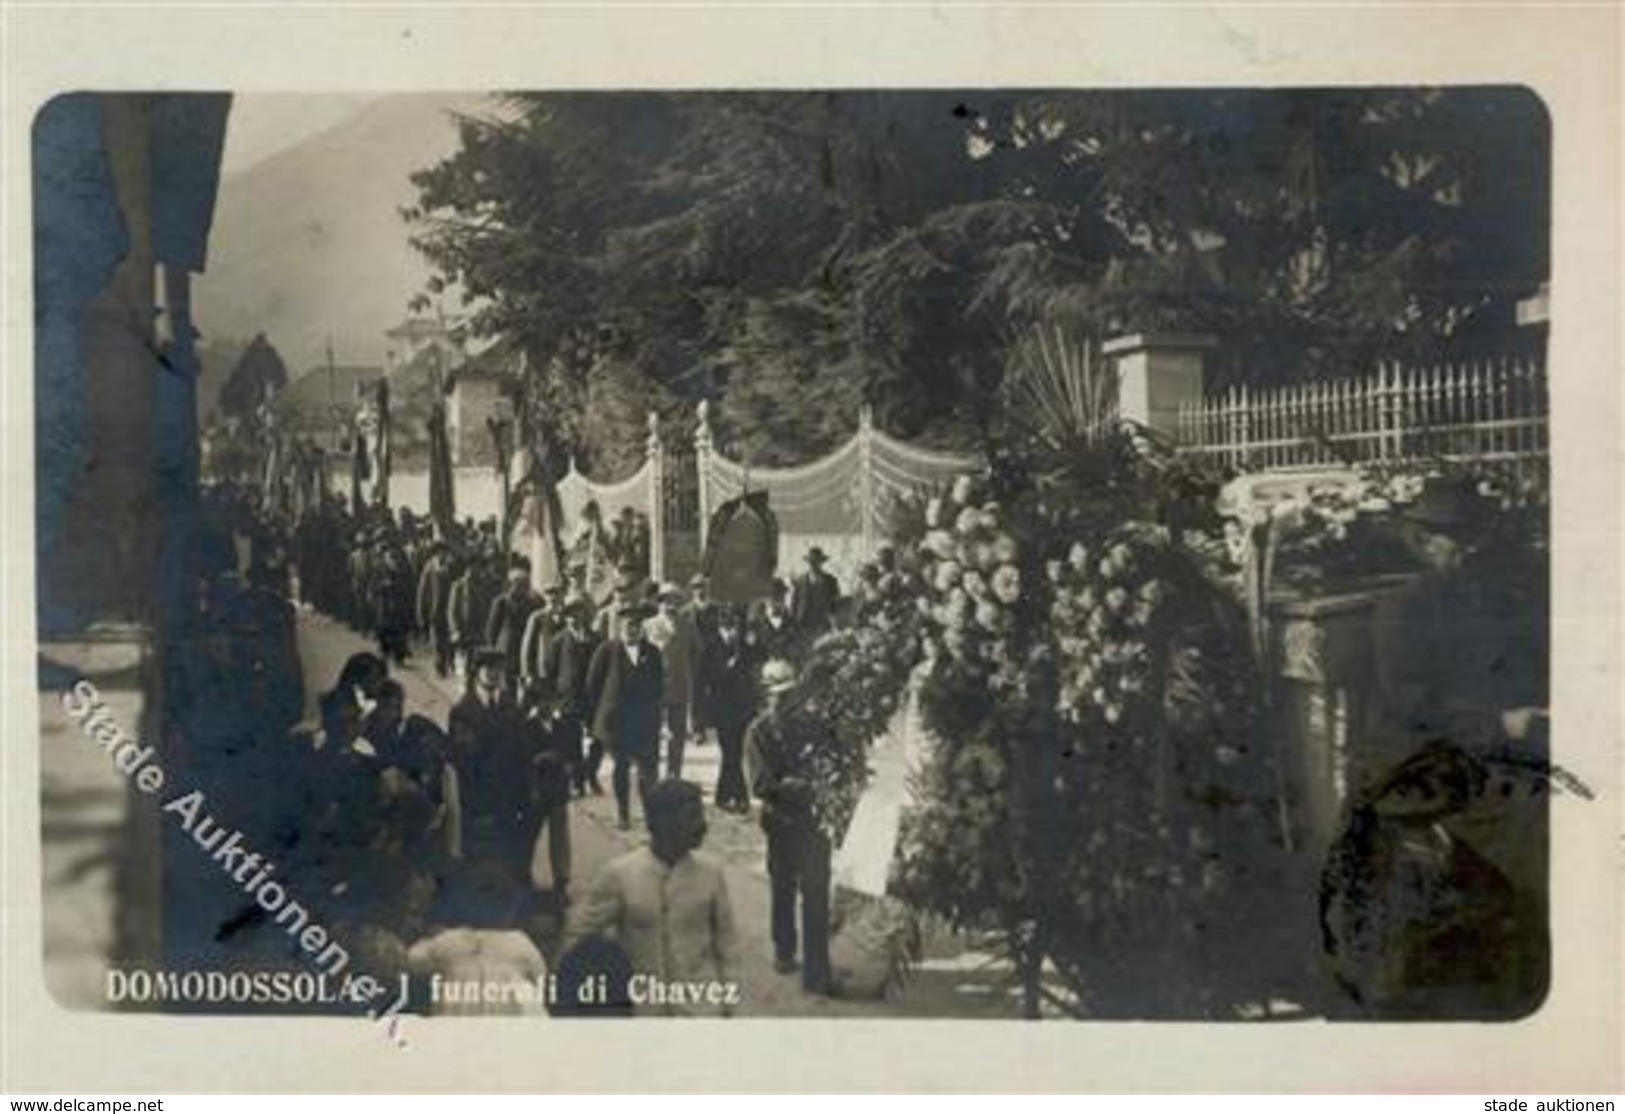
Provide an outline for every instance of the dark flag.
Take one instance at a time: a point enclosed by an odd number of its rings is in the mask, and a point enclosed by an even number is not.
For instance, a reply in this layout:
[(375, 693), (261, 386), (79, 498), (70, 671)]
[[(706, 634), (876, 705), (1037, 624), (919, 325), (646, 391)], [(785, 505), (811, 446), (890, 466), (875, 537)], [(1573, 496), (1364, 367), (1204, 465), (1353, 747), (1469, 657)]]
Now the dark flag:
[(376, 504), (387, 508), (390, 504), (389, 489), (391, 466), (391, 448), (389, 402), (389, 384), (387, 378), (380, 378), (376, 385), (375, 399), (376, 411), (376, 429), (373, 435), (373, 465), (374, 471), (373, 500)]
[(771, 509), (767, 491), (753, 491), (724, 502), (714, 512), (708, 527), (703, 569), (708, 579), (710, 597), (721, 603), (748, 604), (767, 598), (771, 593), (777, 564), (778, 530), (777, 518)]
[(371, 462), (369, 451), (369, 439), (366, 432), (367, 417), (364, 407), (358, 407), (350, 428), (351, 498), (352, 513), (359, 515), (366, 504), (364, 497), (364, 485), (370, 480)]
[(454, 488), (450, 447), (444, 405), (436, 401), (427, 422), (430, 455), (429, 494), (430, 516), (441, 539), (450, 539), (456, 519)]

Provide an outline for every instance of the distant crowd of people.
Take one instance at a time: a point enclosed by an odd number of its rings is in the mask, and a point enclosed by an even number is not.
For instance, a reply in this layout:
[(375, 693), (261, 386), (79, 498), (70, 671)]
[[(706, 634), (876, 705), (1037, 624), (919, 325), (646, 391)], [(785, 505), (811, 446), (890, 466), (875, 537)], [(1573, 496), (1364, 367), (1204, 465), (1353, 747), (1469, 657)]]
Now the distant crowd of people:
[[(411, 966), (411, 939), (425, 932), (425, 916), (472, 931), (516, 932), (529, 908), (573, 906), (562, 951), (579, 967), (606, 936), (624, 959), (591, 961), (671, 978), (729, 978), (733, 921), (719, 864), (693, 853), (706, 834), (702, 789), (682, 779), (688, 749), (714, 740), (721, 753), (713, 807), (746, 816), (757, 799), (767, 835), (775, 960), (782, 973), (800, 970), (808, 991), (828, 992), (830, 847), (814, 820), (810, 755), (823, 729), (797, 701), (798, 663), (816, 638), (842, 622), (879, 574), (866, 571), (854, 599), (844, 596), (821, 550), (809, 551), (804, 571), (750, 606), (711, 601), (703, 574), (681, 585), (652, 582), (644, 568), (621, 566), (606, 593), (594, 594), (584, 562), (571, 561), (562, 582), (536, 589), (527, 559), (501, 551), (493, 524), (466, 524), (446, 539), (409, 512), (355, 516), (329, 503), (291, 528), (239, 513), (232, 537), (252, 534), (251, 578), (261, 592), (299, 599), (376, 640), (379, 652), (353, 655), (319, 701), (319, 723), (297, 729), (274, 777), (283, 806), (274, 828), (288, 859), (318, 893), (346, 892), (367, 952), (382, 956), (382, 966)], [(650, 845), (602, 870), (579, 902), (572, 903), (571, 801), (600, 793), (607, 760), (618, 828), (630, 831), (636, 803), (650, 834)], [(416, 651), (462, 689), (443, 724), (412, 710), (392, 671)], [(664, 906), (652, 878), (677, 870), (682, 862), (682, 900), (714, 904), (706, 916)], [(708, 935), (673, 952), (644, 936), (650, 923)], [(534, 962), (519, 938), (509, 937), (496, 950), (518, 957), (514, 971)]]

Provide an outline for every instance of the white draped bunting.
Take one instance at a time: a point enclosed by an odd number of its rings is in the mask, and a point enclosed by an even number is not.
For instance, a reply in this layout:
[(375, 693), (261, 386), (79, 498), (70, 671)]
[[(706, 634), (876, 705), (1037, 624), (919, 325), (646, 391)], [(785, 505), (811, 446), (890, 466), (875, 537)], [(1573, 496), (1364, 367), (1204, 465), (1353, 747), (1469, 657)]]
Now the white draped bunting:
[(856, 434), (824, 458), (793, 467), (753, 468), (725, 457), (710, 448), (710, 431), (702, 414), (697, 457), (703, 470), (701, 519), (707, 519), (714, 508), (747, 491), (766, 491), (779, 528), (779, 574), (793, 576), (802, 566), (806, 552), (816, 545), (829, 556), (829, 570), (849, 589), (859, 569), (889, 532), (891, 508), (900, 500), (947, 487), (959, 476), (981, 472), (984, 466), (979, 456), (914, 447), (875, 429), (864, 410)]

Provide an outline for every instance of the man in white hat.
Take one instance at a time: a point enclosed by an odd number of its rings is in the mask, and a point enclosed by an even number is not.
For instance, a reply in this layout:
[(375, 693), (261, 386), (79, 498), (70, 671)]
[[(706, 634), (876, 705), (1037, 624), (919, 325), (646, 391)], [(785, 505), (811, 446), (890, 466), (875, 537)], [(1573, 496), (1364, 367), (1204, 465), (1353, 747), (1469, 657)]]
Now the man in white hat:
[(830, 993), (829, 931), (832, 847), (815, 814), (816, 782), (812, 758), (828, 741), (828, 729), (802, 709), (794, 697), (797, 680), (794, 668), (783, 660), (770, 660), (761, 668), (762, 709), (746, 730), (745, 747), (752, 791), (762, 803), (761, 824), (767, 836), (767, 861), (771, 894), (771, 924), (776, 968), (781, 974), (795, 971), (797, 946), (796, 908), (798, 893), (801, 901), (802, 982), (808, 993)]

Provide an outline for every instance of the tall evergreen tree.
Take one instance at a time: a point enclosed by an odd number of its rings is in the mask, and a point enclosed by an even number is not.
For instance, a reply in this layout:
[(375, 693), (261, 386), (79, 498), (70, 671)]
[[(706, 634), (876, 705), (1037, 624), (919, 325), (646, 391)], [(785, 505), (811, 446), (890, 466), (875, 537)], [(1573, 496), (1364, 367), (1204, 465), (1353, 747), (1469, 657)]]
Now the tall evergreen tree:
[[(873, 403), (882, 426), (909, 437), (964, 445), (976, 438), (974, 416), (997, 390), (1011, 339), (1035, 321), (1061, 321), (1097, 339), (1117, 331), (1176, 326), (1217, 332), (1230, 362), (1220, 372), (1266, 382), (1367, 370), (1375, 358), (1505, 342), (1511, 304), (1545, 279), (1549, 129), (1537, 101), (1517, 89), (1273, 91), (552, 93), (515, 95), (487, 118), (463, 120), (461, 149), (415, 176), (421, 198), (407, 213), (417, 243), (439, 271), (434, 292), (455, 284), (471, 302), (475, 331), (514, 339), (527, 354), (536, 402), (556, 413), (559, 435), (583, 459), (640, 444), (644, 407), (682, 418), (699, 398), (718, 399), (718, 420), (740, 450), (765, 465), (821, 453), (850, 432), (859, 402)], [(615, 390), (593, 385), (613, 370)]]
[(290, 381), (286, 367), (279, 353), (263, 334), (257, 334), (243, 351), (220, 389), (218, 407), (225, 416), (237, 419), (250, 419), (270, 394), (280, 390)]

